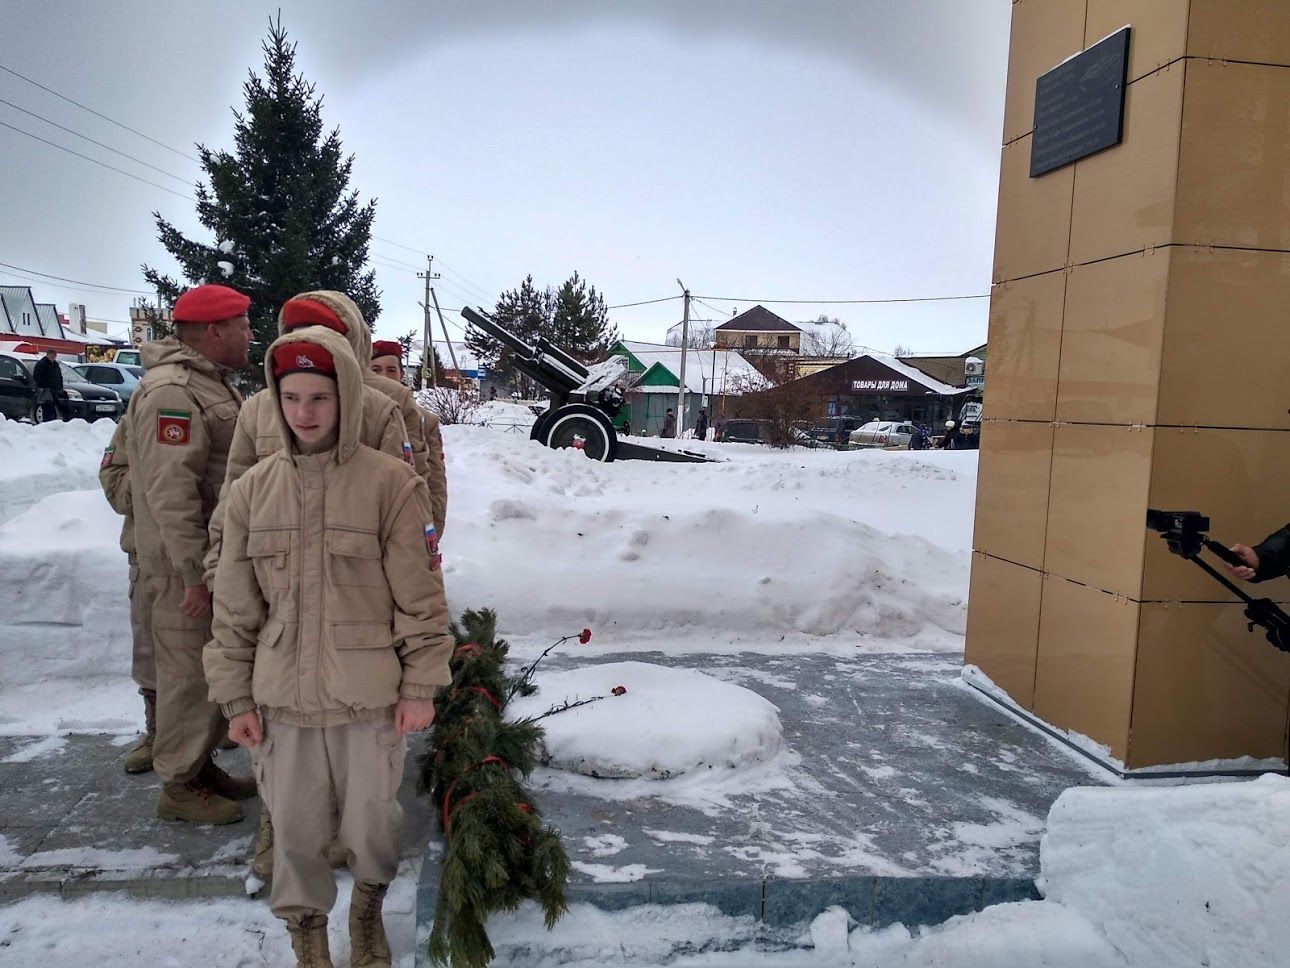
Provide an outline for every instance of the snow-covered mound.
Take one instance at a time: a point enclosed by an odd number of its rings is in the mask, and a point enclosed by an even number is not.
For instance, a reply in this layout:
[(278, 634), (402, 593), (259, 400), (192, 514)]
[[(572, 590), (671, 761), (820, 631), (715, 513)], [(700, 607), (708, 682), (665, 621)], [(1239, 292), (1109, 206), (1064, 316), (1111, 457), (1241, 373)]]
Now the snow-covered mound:
[(846, 643), (960, 650), (965, 621), (976, 455), (970, 452), (778, 452), (752, 448), (726, 450), (722, 444), (694, 445), (729, 459), (719, 465), (636, 462), (596, 463), (577, 451), (554, 451), (497, 428), (450, 426), (444, 430), (450, 487), (449, 518), (444, 541), (446, 581), (453, 610), (489, 604), (498, 610), (505, 634), (557, 637), (570, 627), (596, 627), (599, 643), (651, 640), (665, 647), (709, 649), (733, 642), (804, 641), (844, 635)]
[(0, 609), (0, 686), (20, 685), (52, 677), (86, 677), (106, 675), (129, 675), (131, 650), (128, 596), (128, 564), (118, 544), (122, 519), (114, 513), (97, 487), (91, 491), (75, 491), (52, 494), (0, 526), (0, 589), (4, 589), (4, 607)]
[(1132, 965), (1239, 967), (1290, 965), (1290, 837), (1290, 779), (1268, 774), (1253, 782), (1230, 782), (1173, 788), (1068, 790), (1054, 803), (1041, 847), (1042, 888), (1047, 899), (1074, 909), (1088, 919)]
[(6, 522), (48, 495), (63, 491), (96, 488), (100, 457), (116, 428), (114, 421), (100, 420), (92, 424), (79, 419), (66, 422), (32, 425), (9, 420), (0, 414), (0, 523)]
[[(721, 681), (700, 672), (639, 662), (594, 664), (565, 672), (537, 674), (535, 695), (514, 698), (507, 708), (507, 716), (516, 719), (537, 717), (553, 707), (601, 696), (606, 698), (543, 718), (548, 765), (595, 777), (664, 779), (709, 770), (727, 771), (770, 759), (782, 749), (782, 730), (777, 707), (751, 690)], [(613, 695), (614, 687), (625, 687), (626, 693)]]

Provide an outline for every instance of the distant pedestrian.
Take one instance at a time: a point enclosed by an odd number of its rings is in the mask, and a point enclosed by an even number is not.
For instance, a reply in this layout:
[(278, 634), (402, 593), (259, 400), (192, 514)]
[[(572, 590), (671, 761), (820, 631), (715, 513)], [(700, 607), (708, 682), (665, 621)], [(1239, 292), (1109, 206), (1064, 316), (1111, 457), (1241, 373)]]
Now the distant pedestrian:
[(925, 450), (930, 448), (930, 433), (928, 428), (925, 423), (920, 422), (915, 425), (915, 431), (910, 442), (910, 450)]
[(947, 420), (945, 423), (945, 433), (941, 438), (937, 446), (940, 449), (954, 450), (958, 448), (959, 431), (954, 420)]
[(708, 417), (705, 409), (701, 409), (698, 416), (695, 427), (695, 438), (699, 440), (705, 440), (708, 428)]
[(490, 387), (489, 398), (490, 402), (497, 400), (497, 391), (496, 386)]
[(35, 364), (33, 374), (35, 384), (38, 390), (37, 401), (40, 405), (42, 422), (50, 422), (60, 417), (59, 399), (64, 390), (62, 370), (57, 360), (57, 351), (51, 349)]
[(668, 408), (665, 415), (660, 436), (664, 438), (673, 438), (676, 434), (676, 418), (672, 409)]

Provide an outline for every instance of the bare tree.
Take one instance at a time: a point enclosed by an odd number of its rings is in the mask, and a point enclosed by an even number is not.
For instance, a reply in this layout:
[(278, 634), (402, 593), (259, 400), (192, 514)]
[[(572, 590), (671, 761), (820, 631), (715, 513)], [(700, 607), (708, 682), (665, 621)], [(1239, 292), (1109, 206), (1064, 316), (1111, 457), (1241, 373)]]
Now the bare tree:
[(824, 395), (800, 380), (792, 380), (767, 390), (745, 394), (737, 398), (732, 405), (733, 415), (762, 421), (766, 426), (766, 433), (771, 446), (785, 450), (797, 442), (797, 431), (816, 421), (825, 407)]
[[(703, 320), (692, 320), (690, 324), (687, 346), (692, 349), (710, 350), (715, 342), (715, 332), (711, 321)], [(666, 345), (679, 347), (681, 343), (681, 328), (677, 325), (669, 331), (666, 338)]]
[(913, 348), (898, 343), (892, 350), (892, 355), (899, 358), (913, 355)]
[(849, 358), (855, 354), (855, 345), (845, 323), (838, 318), (822, 314), (809, 323), (800, 324), (804, 330), (800, 354), (805, 357)]
[(480, 401), (473, 391), (442, 387), (420, 391), (415, 394), (417, 402), (438, 417), (441, 425), (449, 425), (474, 423), (476, 413), (480, 406)]

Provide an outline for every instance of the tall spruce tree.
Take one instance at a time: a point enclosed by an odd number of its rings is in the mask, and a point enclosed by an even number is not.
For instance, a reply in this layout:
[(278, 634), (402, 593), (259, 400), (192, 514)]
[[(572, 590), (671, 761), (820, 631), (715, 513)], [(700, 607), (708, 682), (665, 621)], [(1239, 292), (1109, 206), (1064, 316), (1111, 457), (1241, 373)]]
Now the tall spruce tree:
[(597, 362), (607, 356), (609, 348), (619, 339), (618, 331), (609, 321), (604, 297), (575, 272), (555, 293), (551, 340), (583, 363)]
[(172, 302), (189, 285), (215, 281), (232, 286), (252, 297), (250, 317), (257, 344), (252, 346), (250, 381), (259, 384), (264, 351), (277, 335), (276, 313), (287, 299), (307, 289), (335, 289), (352, 297), (371, 326), (381, 312), (374, 271), (366, 266), (376, 201), (360, 204), (357, 191), (349, 188), (353, 157), (344, 155), (338, 127), (323, 135), (322, 96), (295, 68), (295, 43), (289, 43), (279, 15), (263, 44), (264, 76), (251, 71), (243, 87), (245, 110), (234, 110), (234, 152), (197, 147), (208, 181), (197, 185), (197, 217), (215, 240), (210, 244), (188, 239), (158, 212), (154, 212), (160, 242), (182, 267), (183, 283), (145, 264), (144, 278)]

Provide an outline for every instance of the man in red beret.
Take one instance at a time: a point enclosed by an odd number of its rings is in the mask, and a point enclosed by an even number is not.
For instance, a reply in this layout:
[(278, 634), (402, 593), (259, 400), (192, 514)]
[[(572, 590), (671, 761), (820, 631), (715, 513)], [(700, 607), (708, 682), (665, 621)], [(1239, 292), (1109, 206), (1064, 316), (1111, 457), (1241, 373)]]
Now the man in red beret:
[(247, 315), (251, 299), (233, 288), (204, 284), (183, 293), (173, 306), (174, 335), (143, 345), (140, 355), (146, 372), (129, 405), (128, 465), (139, 572), (137, 591), (151, 620), (156, 669), (156, 729), (152, 764), (164, 782), (157, 809), (159, 817), (205, 824), (233, 823), (243, 818), (239, 800), (255, 795), (252, 778), (233, 778), (214, 765), (211, 754), (226, 728), (218, 706), (207, 699), (202, 662), (203, 645), (211, 638), (211, 604), (202, 564), (208, 547), (208, 525), (224, 476), (229, 446), (242, 398), (231, 382), (233, 371), (246, 365), (252, 333)]
[[(446, 522), (446, 510), (448, 494), (446, 478), (446, 462), (438, 416), (417, 402), (427, 450), (427, 467), (425, 476), (430, 492), (438, 541), (442, 538)], [(403, 385), (405, 381), (402, 346), (398, 341), (376, 340), (372, 344), (372, 356), (370, 368), (373, 373)]]

